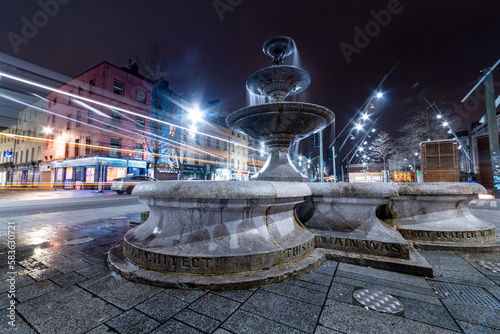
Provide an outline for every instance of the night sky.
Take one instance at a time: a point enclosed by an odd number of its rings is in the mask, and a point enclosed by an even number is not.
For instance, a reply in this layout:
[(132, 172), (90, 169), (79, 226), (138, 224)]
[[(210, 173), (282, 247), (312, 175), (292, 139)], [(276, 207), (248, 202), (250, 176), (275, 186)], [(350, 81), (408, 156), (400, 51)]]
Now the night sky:
[[(429, 1), (404, 0), (398, 1), (328, 1), (194, 0), (158, 1), (106, 0), (59, 0), (57, 12), (50, 6), (51, 13), (34, 34), (15, 47), (9, 37), (23, 36), (22, 28), (26, 21), (44, 18), (38, 14), (43, 10), (38, 1), (3, 0), (0, 15), (0, 52), (72, 78), (105, 60), (117, 66), (128, 66), (130, 59), (141, 55), (155, 42), (169, 60), (172, 70), (181, 81), (178, 86), (187, 87), (182, 94), (204, 103), (219, 98), (225, 111), (235, 110), (246, 105), (245, 82), (252, 73), (271, 64), (271, 60), (260, 51), (264, 41), (275, 35), (285, 35), (293, 38), (298, 46), (301, 67), (310, 73), (313, 82), (298, 100), (322, 105), (331, 109), (336, 114), (336, 128), (338, 133), (395, 64), (399, 64), (383, 85), (384, 99), (377, 108), (386, 112), (376, 127), (397, 135), (396, 127), (410, 117), (414, 108), (423, 105), (422, 99), (458, 104), (479, 77), (481, 70), (494, 64), (500, 57), (500, 1), (461, 1), (457, 0)], [(486, 111), (481, 103), (460, 115), (463, 128), (469, 128), (471, 121), (479, 119)], [(0, 109), (0, 127), (14, 122), (12, 109)], [(368, 27), (368, 39), (355, 38), (358, 30), (366, 33)], [(1, 88), (12, 89), (5, 78), (0, 80)], [(53, 4), (56, 0), (42, 0), (41, 3)]]

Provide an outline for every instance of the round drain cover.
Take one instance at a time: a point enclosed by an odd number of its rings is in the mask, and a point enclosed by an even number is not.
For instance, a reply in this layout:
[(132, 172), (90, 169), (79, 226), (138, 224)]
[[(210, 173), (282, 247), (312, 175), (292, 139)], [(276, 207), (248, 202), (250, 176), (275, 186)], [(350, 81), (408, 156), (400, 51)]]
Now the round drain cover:
[(485, 261), (479, 261), (478, 264), (486, 269), (493, 271), (500, 271), (500, 263), (489, 262)]
[(399, 313), (403, 311), (403, 305), (399, 300), (392, 296), (388, 294), (378, 291), (373, 291), (366, 289), (359, 289), (355, 291), (354, 290), (353, 295), (354, 299), (361, 304), (369, 308), (377, 311), (386, 313), (395, 314)]

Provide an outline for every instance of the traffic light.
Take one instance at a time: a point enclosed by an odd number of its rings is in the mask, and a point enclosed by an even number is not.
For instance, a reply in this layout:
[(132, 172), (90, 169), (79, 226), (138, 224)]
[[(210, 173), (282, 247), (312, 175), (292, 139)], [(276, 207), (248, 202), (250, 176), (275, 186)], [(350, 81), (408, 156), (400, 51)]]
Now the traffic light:
[(311, 143), (312, 147), (317, 147), (321, 146), (319, 144), (319, 133), (314, 133), (311, 137)]

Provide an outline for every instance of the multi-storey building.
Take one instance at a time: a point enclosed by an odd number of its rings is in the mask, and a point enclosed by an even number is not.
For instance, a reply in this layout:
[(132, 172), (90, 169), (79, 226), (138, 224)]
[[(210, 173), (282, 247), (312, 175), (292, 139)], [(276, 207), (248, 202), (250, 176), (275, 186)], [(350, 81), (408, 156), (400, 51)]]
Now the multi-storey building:
[(14, 167), (14, 154), (16, 143), (17, 125), (13, 125), (13, 126), (3, 129), (0, 133), (0, 186), (10, 186), (12, 182)]
[(41, 163), (43, 158), (44, 136), (43, 128), (46, 122), (46, 110), (47, 102), (44, 98), (39, 100), (20, 112), (18, 117), (16, 146), (14, 150), (14, 168), (12, 180), (12, 185), (33, 186), (39, 186), (41, 181), (40, 175)]
[(114, 179), (129, 174), (145, 174), (148, 170), (144, 148), (149, 144), (149, 121), (151, 106), (151, 84), (140, 75), (135, 65), (129, 69), (116, 67), (106, 62), (104, 62), (78, 76), (47, 96), (48, 101), (46, 126), (47, 134), (43, 161), (51, 163), (50, 179), (53, 184), (67, 187), (79, 186), (95, 187), (98, 182), (110, 182)]

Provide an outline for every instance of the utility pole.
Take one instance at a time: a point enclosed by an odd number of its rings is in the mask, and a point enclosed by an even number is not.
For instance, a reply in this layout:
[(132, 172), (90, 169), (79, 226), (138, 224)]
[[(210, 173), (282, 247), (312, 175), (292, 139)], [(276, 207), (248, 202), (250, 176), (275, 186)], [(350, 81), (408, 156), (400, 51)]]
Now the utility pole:
[(485, 89), (486, 115), (489, 139), (492, 175), (495, 199), (500, 199), (500, 152), (498, 134), (497, 118), (496, 115), (495, 100), (493, 80), (493, 74), (491, 68), (488, 68), (482, 71), (484, 77), (486, 77), (484, 81)]

